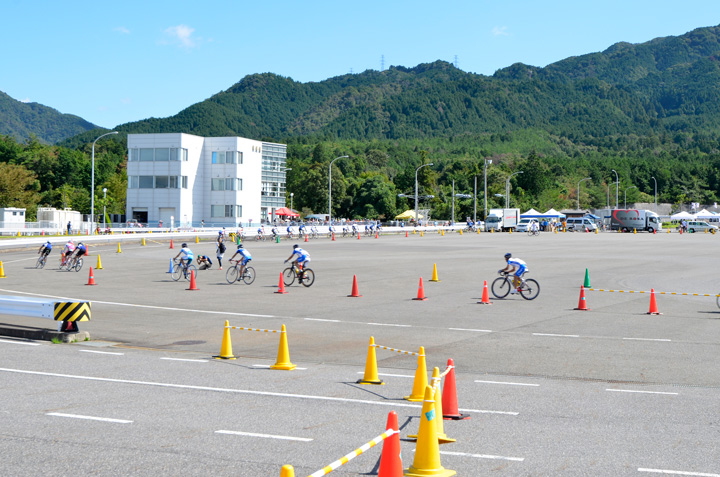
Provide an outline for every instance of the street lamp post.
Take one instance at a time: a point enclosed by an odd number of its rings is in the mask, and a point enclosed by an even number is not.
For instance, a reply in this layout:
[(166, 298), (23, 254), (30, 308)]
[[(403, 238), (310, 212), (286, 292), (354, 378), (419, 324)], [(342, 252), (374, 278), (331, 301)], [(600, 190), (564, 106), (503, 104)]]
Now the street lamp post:
[(94, 187), (94, 171), (95, 153), (94, 155), (95, 143), (101, 138), (109, 135), (118, 134), (118, 131), (111, 131), (100, 136), (95, 139), (92, 144), (91, 165), (91, 223), (90, 225), (91, 229), (94, 229), (94, 196), (95, 192)]
[(516, 175), (524, 173), (524, 171), (520, 171), (518, 172), (513, 173), (507, 178), (506, 183), (506, 193), (505, 197), (506, 201), (506, 205), (505, 208), (509, 208), (510, 200), (510, 187), (509, 182), (512, 177)]
[(291, 202), (291, 206), (290, 208), (292, 212), (293, 209), (293, 201), (294, 193), (291, 192), (290, 194)]
[(590, 176), (579, 181), (578, 185), (577, 202), (577, 209), (580, 210), (580, 185), (583, 181), (590, 180), (591, 178)]
[(626, 210), (627, 206), (627, 191), (634, 188), (638, 188), (635, 186), (628, 187), (630, 188), (625, 189), (624, 198), (624, 207)]
[(434, 164), (432, 163), (427, 163), (429, 164), (424, 164), (420, 166), (416, 169), (415, 176), (415, 220), (417, 224), (418, 222), (418, 171), (422, 168), (427, 166), (431, 166)]
[(106, 218), (105, 220), (106, 214), (106, 196), (107, 188), (103, 188), (103, 195), (104, 193), (103, 200), (103, 228), (106, 228)]
[(615, 209), (619, 208), (618, 207), (619, 201), (618, 202), (619, 192), (619, 177), (617, 173), (613, 168), (612, 171), (616, 176), (616, 205)]
[(655, 177), (650, 177), (654, 180), (655, 184), (654, 192), (655, 200), (655, 213), (657, 213), (657, 181)]
[(331, 206), (332, 202), (331, 181), (332, 183), (331, 172), (332, 164), (337, 160), (343, 158), (347, 158), (350, 156), (344, 155), (342, 156), (337, 157), (330, 162), (329, 169), (329, 203), (328, 220), (329, 224), (332, 224), (332, 211)]
[(492, 164), (492, 160), (486, 160), (488, 159), (484, 160), (484, 203), (485, 207), (484, 210), (484, 217), (487, 218), (488, 209), (487, 202), (487, 166), (491, 164)]

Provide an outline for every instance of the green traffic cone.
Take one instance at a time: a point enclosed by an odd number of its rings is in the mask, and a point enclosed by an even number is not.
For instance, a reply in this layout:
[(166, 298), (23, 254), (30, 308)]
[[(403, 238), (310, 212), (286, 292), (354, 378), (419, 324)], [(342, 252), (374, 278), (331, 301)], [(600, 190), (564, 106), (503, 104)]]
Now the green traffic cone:
[(585, 276), (584, 285), (585, 288), (592, 288), (590, 284), (589, 277), (589, 273), (587, 267)]

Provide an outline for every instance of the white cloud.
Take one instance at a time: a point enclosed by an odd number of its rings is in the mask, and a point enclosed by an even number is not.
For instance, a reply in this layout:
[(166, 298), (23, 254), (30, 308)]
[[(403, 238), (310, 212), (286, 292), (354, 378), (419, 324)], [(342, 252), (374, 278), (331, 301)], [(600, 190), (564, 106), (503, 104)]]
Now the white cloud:
[(509, 36), (509, 34), (507, 31), (507, 26), (494, 26), (492, 30), (492, 34), (495, 36)]
[(124, 34), (130, 34), (130, 30), (127, 28), (123, 26), (121, 26), (113, 28), (113, 32), (114, 31)]
[(31, 101), (31, 99), (30, 98), (27, 98), (19, 100), (20, 102), (25, 103), (30, 103)]
[(167, 28), (164, 32), (166, 41), (163, 43), (170, 44), (175, 44), (183, 48), (190, 49), (196, 47), (197, 40), (193, 36), (195, 29), (186, 25), (179, 25)]

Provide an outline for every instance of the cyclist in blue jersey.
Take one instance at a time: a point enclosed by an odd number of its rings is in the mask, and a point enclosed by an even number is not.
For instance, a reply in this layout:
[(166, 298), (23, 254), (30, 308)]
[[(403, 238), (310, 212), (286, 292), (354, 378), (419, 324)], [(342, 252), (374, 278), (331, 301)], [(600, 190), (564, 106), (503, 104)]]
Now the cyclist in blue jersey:
[(182, 257), (181, 262), (186, 261), (185, 267), (189, 266), (194, 258), (194, 256), (193, 252), (189, 249), (187, 243), (183, 243), (180, 252), (173, 258), (176, 259), (182, 255)]
[(513, 281), (515, 288), (509, 293), (516, 294), (520, 285), (521, 276), (528, 271), (527, 264), (522, 260), (516, 257), (512, 257), (512, 253), (506, 253), (504, 257), (505, 257), (507, 264), (505, 268), (499, 271), (500, 272), (512, 273), (514, 271), (514, 276)]
[(308, 252), (298, 246), (296, 243), (293, 247), (293, 251), (291, 255), (285, 260), (285, 264), (290, 260), (297, 255), (297, 258), (291, 262), (299, 268), (300, 272), (299, 278), (303, 278), (304, 274), (305, 265), (311, 260)]
[(239, 277), (243, 277), (243, 276), (247, 263), (253, 259), (249, 251), (245, 249), (242, 243), (238, 244), (236, 252), (230, 260), (231, 262), (237, 255), (241, 255), (242, 259), (241, 263), (241, 267), (239, 273)]
[(70, 257), (77, 259), (87, 254), (87, 249), (86, 245), (82, 242), (79, 242), (73, 253)]
[(52, 245), (50, 241), (48, 241), (42, 245), (38, 251), (38, 254), (41, 254), (46, 257), (50, 254), (52, 249)]
[(300, 223), (298, 234), (298, 235), (301, 239), (303, 235), (307, 234), (306, 228), (304, 223)]

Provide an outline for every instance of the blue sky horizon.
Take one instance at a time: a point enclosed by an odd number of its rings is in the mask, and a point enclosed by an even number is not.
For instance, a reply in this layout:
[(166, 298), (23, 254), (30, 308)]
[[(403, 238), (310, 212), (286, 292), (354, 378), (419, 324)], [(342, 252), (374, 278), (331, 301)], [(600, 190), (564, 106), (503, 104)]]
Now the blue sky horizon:
[(0, 72), (0, 90), (17, 100), (43, 104), (107, 128), (152, 117), (169, 117), (232, 86), (249, 74), (270, 72), (301, 82), (317, 82), (341, 75), (397, 66), (410, 67), (441, 60), (456, 64), (463, 71), (487, 75), (518, 62), (541, 67), (567, 58), (602, 51), (618, 42), (643, 43), (659, 37), (678, 36), (695, 29), (720, 24), (720, 3), (716, 0), (687, 0), (681, 4), (667, 0), (607, 0), (600, 5), (567, 0), (552, 0), (542, 3), (529, 0), (510, 0), (501, 4), (484, 0), (452, 0), (443, 4), (426, 0), (386, 2), (368, 0), (360, 6), (320, 0), (309, 2), (279, 0), (265, 4), (218, 0), (201, 4), (187, 0), (146, 2), (129, 0), (119, 5), (78, 0), (71, 2), (4, 0), (0, 4), (0, 15), (7, 20), (0, 31), (0, 40), (5, 47), (5, 66)]

